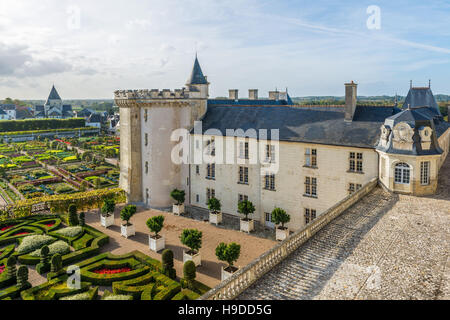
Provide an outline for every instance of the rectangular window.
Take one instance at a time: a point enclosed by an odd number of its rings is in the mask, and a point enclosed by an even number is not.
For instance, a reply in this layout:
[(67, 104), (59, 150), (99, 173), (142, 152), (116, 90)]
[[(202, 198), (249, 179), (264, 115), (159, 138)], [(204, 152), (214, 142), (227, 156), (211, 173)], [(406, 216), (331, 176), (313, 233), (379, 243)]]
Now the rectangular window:
[(145, 173), (148, 174), (148, 171), (149, 165), (147, 160), (145, 163)]
[(305, 224), (308, 224), (316, 218), (316, 211), (315, 209), (305, 208)]
[(240, 166), (239, 169), (239, 183), (246, 184), (248, 184), (248, 167), (244, 167)]
[(267, 222), (271, 222), (271, 213), (267, 212), (265, 214), (265, 221)]
[(199, 196), (200, 195), (196, 194), (196, 202), (199, 203)]
[(238, 203), (243, 202), (241, 201), (246, 201), (248, 200), (248, 196), (247, 195), (239, 194), (238, 197)]
[(429, 183), (429, 174), (430, 162), (428, 161), (424, 161), (426, 162), (421, 162), (421, 185), (428, 185)]
[(305, 166), (312, 167), (316, 167), (317, 165), (317, 149), (306, 148), (305, 151)]
[(360, 189), (361, 189), (362, 185), (361, 184), (349, 183), (348, 193), (351, 194)]
[(357, 172), (362, 173), (363, 171), (363, 154), (361, 153), (350, 152), (349, 161), (349, 171), (353, 172)]
[(215, 189), (207, 188), (206, 191), (206, 203), (208, 203), (209, 199), (214, 198), (215, 198)]
[(239, 157), (242, 159), (249, 159), (249, 143), (247, 142), (240, 142), (239, 145)]
[(266, 145), (266, 162), (275, 163), (276, 160), (275, 145), (267, 144)]
[(213, 163), (211, 164), (207, 164), (207, 178), (210, 179), (215, 179), (215, 164)]
[(145, 133), (145, 146), (148, 146), (148, 133)]
[(275, 190), (275, 174), (266, 174), (265, 177), (265, 189), (270, 190)]
[(305, 180), (305, 195), (310, 196), (316, 197), (317, 195), (317, 178), (313, 177), (306, 177)]
[(196, 165), (196, 173), (197, 175), (200, 174), (200, 169), (199, 165)]

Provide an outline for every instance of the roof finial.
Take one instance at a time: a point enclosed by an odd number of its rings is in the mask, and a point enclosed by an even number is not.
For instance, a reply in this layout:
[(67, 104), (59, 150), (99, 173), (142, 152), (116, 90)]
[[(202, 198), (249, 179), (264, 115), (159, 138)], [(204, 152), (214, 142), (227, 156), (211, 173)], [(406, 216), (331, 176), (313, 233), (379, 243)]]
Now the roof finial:
[(410, 110), (410, 104), (408, 104), (408, 108), (406, 109)]
[(429, 79), (429, 88), (431, 88), (431, 79)]

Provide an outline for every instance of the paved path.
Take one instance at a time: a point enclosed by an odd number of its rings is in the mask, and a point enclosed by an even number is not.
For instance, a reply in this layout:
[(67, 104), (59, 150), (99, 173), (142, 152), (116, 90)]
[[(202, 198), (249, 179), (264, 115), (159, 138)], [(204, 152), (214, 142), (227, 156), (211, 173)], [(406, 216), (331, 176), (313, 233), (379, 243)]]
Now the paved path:
[(254, 284), (238, 298), (243, 299), (425, 299), (450, 299), (450, 261), (449, 257), (450, 239), (450, 157), (448, 157), (440, 173), (439, 189), (435, 196), (419, 197), (389, 194), (378, 187), (371, 193), (327, 226), (285, 260)]

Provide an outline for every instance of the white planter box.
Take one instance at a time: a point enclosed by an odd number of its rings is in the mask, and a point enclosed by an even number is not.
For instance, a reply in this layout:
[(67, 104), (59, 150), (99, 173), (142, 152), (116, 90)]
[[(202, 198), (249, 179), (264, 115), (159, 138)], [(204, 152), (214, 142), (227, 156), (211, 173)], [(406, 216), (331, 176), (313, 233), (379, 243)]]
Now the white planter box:
[(201, 264), (201, 257), (200, 253), (198, 253), (192, 256), (188, 254), (183, 250), (183, 264), (187, 261), (191, 260), (192, 261), (194, 262), (195, 266), (200, 266)]
[(248, 233), (254, 230), (254, 220), (248, 220), (246, 221), (242, 219), (240, 221), (240, 231), (246, 232)]
[(229, 278), (236, 272), (239, 271), (237, 270), (233, 273), (226, 271), (225, 270), (222, 265), (221, 270), (221, 281), (223, 281)]
[(282, 241), (286, 239), (289, 235), (289, 229), (282, 229), (276, 228), (276, 240), (278, 240)]
[(105, 216), (101, 215), (101, 225), (106, 228), (112, 225), (114, 225), (114, 215), (112, 214), (108, 216)]
[(121, 225), (121, 235), (125, 237), (126, 238), (130, 237), (135, 235), (135, 226), (133, 225)]
[(209, 215), (209, 221), (211, 224), (215, 224), (217, 225), (221, 223), (222, 223), (222, 212), (218, 212), (217, 214), (210, 212)]
[(159, 239), (157, 239), (151, 238), (153, 237), (149, 235), (149, 247), (151, 251), (157, 252), (164, 249), (165, 247), (165, 238), (161, 236)]
[(173, 207), (173, 214), (176, 215), (180, 215), (184, 213), (185, 206), (183, 205), (185, 204), (178, 205), (174, 204)]

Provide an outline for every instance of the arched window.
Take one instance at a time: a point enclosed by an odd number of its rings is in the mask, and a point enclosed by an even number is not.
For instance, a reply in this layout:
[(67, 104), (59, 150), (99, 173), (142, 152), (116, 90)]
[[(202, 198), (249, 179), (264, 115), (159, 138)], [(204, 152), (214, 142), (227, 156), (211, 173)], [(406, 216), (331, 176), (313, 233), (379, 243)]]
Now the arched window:
[(409, 184), (410, 182), (410, 168), (408, 164), (404, 163), (399, 163), (395, 165), (395, 183), (405, 184)]

